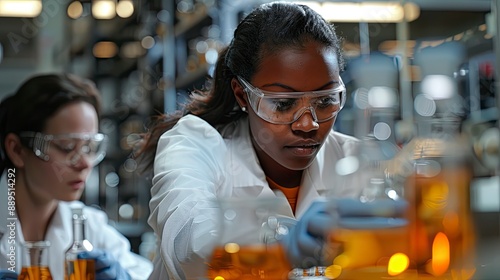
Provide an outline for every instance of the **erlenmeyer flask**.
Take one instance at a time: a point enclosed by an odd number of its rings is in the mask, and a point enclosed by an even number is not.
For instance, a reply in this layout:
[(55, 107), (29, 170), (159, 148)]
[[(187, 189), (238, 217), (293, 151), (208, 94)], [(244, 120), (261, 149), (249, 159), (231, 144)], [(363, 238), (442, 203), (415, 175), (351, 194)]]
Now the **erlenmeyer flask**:
[(49, 253), (50, 241), (26, 241), (23, 245), (22, 269), (18, 279), (23, 280), (52, 280), (52, 278), (49, 267), (48, 263), (49, 259)]
[(278, 234), (283, 231), (287, 231), (286, 223), (293, 223), (292, 219), (286, 216), (280, 215), (282, 209), (289, 209), (287, 200), (283, 198), (230, 198), (217, 200), (220, 208), (220, 239), (214, 249), (208, 264), (207, 278), (219, 280), (245, 279), (249, 280), (258, 279), (277, 280), (288, 279), (288, 274), (291, 270), (283, 249), (276, 240)]
[(96, 271), (95, 266), (95, 261), (92, 259), (82, 259), (78, 258), (79, 253), (88, 252), (92, 250), (93, 246), (85, 237), (85, 233), (86, 217), (83, 213), (83, 208), (73, 208), (72, 211), (73, 237), (73, 242), (69, 249), (65, 253), (65, 280), (94, 280)]

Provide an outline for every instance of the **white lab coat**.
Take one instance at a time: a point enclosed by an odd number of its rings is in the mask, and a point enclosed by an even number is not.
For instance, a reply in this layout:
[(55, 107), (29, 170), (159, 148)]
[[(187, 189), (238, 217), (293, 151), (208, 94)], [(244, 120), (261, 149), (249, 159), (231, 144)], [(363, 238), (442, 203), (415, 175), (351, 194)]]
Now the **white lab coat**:
[[(210, 255), (211, 245), (218, 240), (214, 233), (217, 216), (213, 199), (217, 197), (259, 197), (276, 196), (269, 187), (251, 143), (247, 117), (217, 130), (196, 116), (189, 115), (182, 118), (175, 127), (162, 135), (159, 141), (155, 161), (149, 223), (157, 234), (159, 243), (158, 250), (154, 263), (154, 271), (149, 279), (205, 279), (203, 275), (205, 270), (204, 260)], [(335, 170), (335, 165), (338, 160), (348, 155), (355, 154), (358, 141), (352, 137), (332, 131), (328, 136), (312, 165), (304, 172), (296, 208), (295, 216), (299, 218), (316, 198), (332, 193), (337, 196), (357, 196), (359, 192), (355, 185), (342, 182)], [(294, 217), (288, 203), (285, 210), (290, 217)]]
[[(92, 207), (84, 206), (84, 213), (87, 217), (86, 228), (86, 238), (92, 243), (95, 248), (99, 248), (105, 250), (113, 255), (115, 259), (119, 261), (122, 267), (131, 275), (132, 279), (147, 279), (153, 268), (150, 261), (130, 251), (130, 244), (127, 239), (108, 223), (107, 215), (102, 211)], [(5, 173), (0, 182), (0, 269), (8, 269), (14, 267), (18, 274), (22, 266), (22, 249), (21, 245), (24, 240), (21, 224), (8, 210), (8, 200)], [(84, 204), (76, 200), (75, 202), (59, 202), (57, 209), (53, 216), (46, 232), (45, 239), (51, 242), (50, 251), (49, 267), (54, 280), (64, 280), (64, 253), (70, 246), (72, 242), (72, 230), (71, 204)], [(10, 225), (15, 224), (15, 229)]]

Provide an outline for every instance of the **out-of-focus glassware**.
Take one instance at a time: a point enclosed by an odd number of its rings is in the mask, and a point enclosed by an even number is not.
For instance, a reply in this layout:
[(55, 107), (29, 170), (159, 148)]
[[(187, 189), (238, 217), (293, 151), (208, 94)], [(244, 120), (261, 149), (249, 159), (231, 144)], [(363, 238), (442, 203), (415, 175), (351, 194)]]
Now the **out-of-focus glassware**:
[[(399, 169), (398, 175), (405, 189), (405, 197), (410, 204), (408, 219), (410, 223), (410, 256), (412, 267), (417, 270), (419, 277), (428, 277), (432, 279), (471, 279), (475, 271), (475, 226), (472, 218), (470, 206), (470, 183), (473, 176), (469, 148), (463, 138), (458, 132), (459, 121), (451, 119), (434, 119), (420, 122), (420, 129), (426, 131), (411, 141), (402, 151), (402, 160), (397, 163), (395, 169)], [(408, 162), (404, 163), (404, 157)]]
[(78, 254), (85, 252), (91, 251), (93, 248), (92, 244), (85, 238), (85, 228), (86, 218), (83, 213), (83, 209), (80, 207), (72, 209), (73, 241), (73, 242), (69, 249), (65, 253), (65, 280), (86, 280), (95, 279), (95, 275), (96, 271), (95, 266), (95, 261), (92, 259), (79, 259)]
[[(351, 197), (360, 200), (352, 202), (358, 207), (372, 208), (378, 205), (383, 207), (368, 216), (342, 217), (338, 228), (333, 229), (327, 250), (330, 254), (331, 264), (325, 268), (325, 276), (329, 279), (415, 279), (416, 273), (407, 270), (409, 263), (409, 228), (403, 212), (391, 210), (396, 200), (403, 200), (403, 187), (393, 184), (392, 176), (387, 169), (392, 159), (401, 151), (395, 143), (395, 121), (398, 117), (398, 94), (397, 89), (398, 71), (393, 58), (378, 54), (373, 54), (361, 57), (350, 64), (355, 87), (353, 99), (353, 110), (356, 117), (354, 135), (360, 139), (358, 152), (339, 160), (336, 165), (336, 173), (343, 179), (341, 183), (352, 191)], [(333, 192), (334, 201), (339, 196)]]
[(212, 255), (208, 262), (207, 279), (222, 280), (230, 280), (234, 279), (245, 280), (261, 279), (276, 280), (287, 279), (291, 268), (283, 249), (278, 241), (280, 235), (288, 232), (288, 225), (294, 221), (290, 218), (282, 215), (281, 209), (287, 209), (288, 202), (285, 198), (277, 197), (275, 198), (247, 198), (243, 199), (233, 198), (221, 199), (217, 202), (221, 210), (220, 227), (220, 236), (218, 244), (214, 248)]
[[(396, 213), (392, 216), (387, 213), (372, 213), (375, 217), (357, 217), (341, 222), (338, 228), (333, 229), (328, 247), (332, 250), (332, 260), (331, 265), (325, 268), (325, 276), (329, 279), (352, 279), (356, 280), (373, 279), (416, 279), (416, 272), (408, 271), (410, 246), (408, 239), (409, 233), (408, 223), (404, 218), (404, 213)], [(393, 211), (390, 200), (402, 200), (404, 191), (400, 186), (394, 185), (390, 174), (386, 173), (393, 156), (399, 151), (395, 147), (374, 138), (365, 138), (360, 144), (360, 150), (358, 154), (341, 160), (337, 166), (347, 182), (352, 182), (360, 187), (357, 198), (361, 203), (381, 205), (387, 202), (387, 210)], [(380, 211), (386, 211), (384, 206)], [(354, 223), (358, 220), (362, 223)]]
[(23, 280), (52, 280), (52, 276), (49, 267), (49, 253), (50, 241), (25, 241), (22, 246), (23, 250), (22, 263), (22, 267), (21, 272), (18, 279)]
[(395, 163), (394, 179), (404, 186), (405, 196), (409, 203), (409, 211), (410, 269), (416, 269), (419, 278), (442, 279), (472, 279), (475, 272), (475, 244), (476, 234), (470, 206), (470, 184), (473, 177), (472, 149), (461, 132), (462, 120), (465, 116), (463, 99), (453, 74), (465, 59), (465, 48), (456, 42), (447, 42), (435, 47), (422, 49), (415, 54), (415, 62), (421, 70), (422, 77), (419, 91), (414, 100), (414, 108), (416, 113), (417, 135), (403, 148), (401, 156)]

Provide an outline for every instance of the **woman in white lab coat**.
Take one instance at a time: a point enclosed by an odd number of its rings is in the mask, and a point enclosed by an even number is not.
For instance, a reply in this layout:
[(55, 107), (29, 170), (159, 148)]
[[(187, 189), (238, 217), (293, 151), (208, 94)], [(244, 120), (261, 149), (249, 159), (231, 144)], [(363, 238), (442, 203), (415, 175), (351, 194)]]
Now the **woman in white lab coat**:
[(32, 77), (25, 82), (15, 94), (4, 99), (0, 105), (0, 154), (2, 158), (0, 169), (3, 173), (0, 185), (0, 269), (20, 272), (23, 258), (21, 247), (24, 241), (34, 241), (47, 240), (51, 242), (49, 266), (53, 279), (64, 279), (64, 254), (72, 242), (72, 224), (71, 209), (76, 203), (84, 207), (84, 213), (87, 217), (86, 237), (94, 245), (95, 251), (88, 257), (96, 259), (97, 279), (146, 279), (152, 270), (152, 264), (146, 259), (131, 252), (128, 240), (110, 225), (104, 212), (84, 205), (79, 200), (84, 189), (87, 178), (93, 168), (104, 156), (106, 137), (98, 132), (99, 96), (96, 88), (90, 81), (68, 74), (46, 74)]
[[(291, 265), (304, 268), (322, 264), (321, 249), (327, 233), (336, 225), (336, 213), (327, 209), (329, 204), (318, 198), (328, 196), (358, 198), (360, 184), (345, 183), (335, 171), (337, 162), (344, 157), (355, 154), (359, 142), (355, 138), (335, 132), (333, 128), (337, 116), (345, 101), (345, 88), (340, 75), (343, 65), (339, 41), (332, 26), (307, 6), (283, 2), (276, 2), (261, 5), (244, 18), (235, 30), (233, 40), (219, 55), (213, 79), (207, 91), (195, 91), (182, 111), (160, 116), (146, 135), (139, 154), (146, 167), (153, 167), (152, 194), (149, 223), (157, 235), (159, 243), (151, 279), (205, 279), (204, 267), (218, 238), (216, 226), (218, 219), (216, 199), (232, 197), (247, 198), (274, 197), (279, 190), (288, 200), (282, 212), (299, 221), (281, 240)], [(245, 227), (245, 221), (241, 221), (241, 227)]]

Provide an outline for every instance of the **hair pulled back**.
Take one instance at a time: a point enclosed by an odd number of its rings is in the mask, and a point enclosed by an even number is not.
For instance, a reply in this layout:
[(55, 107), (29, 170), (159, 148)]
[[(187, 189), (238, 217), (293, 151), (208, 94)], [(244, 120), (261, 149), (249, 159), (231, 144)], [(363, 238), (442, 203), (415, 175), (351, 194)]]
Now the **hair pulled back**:
[(231, 80), (236, 76), (240, 76), (250, 81), (260, 66), (263, 57), (278, 53), (283, 50), (292, 48), (301, 49), (309, 42), (317, 42), (334, 50), (338, 56), (339, 68), (343, 67), (343, 59), (340, 47), (340, 41), (335, 32), (334, 27), (308, 6), (284, 2), (272, 2), (257, 7), (240, 22), (229, 45), (220, 52), (215, 67), (215, 71), (210, 88), (206, 91), (196, 90), (192, 92), (189, 102), (180, 110), (171, 114), (164, 114), (156, 117), (151, 126), (149, 131), (139, 145), (137, 155), (140, 159), (143, 170), (149, 170), (153, 165), (158, 140), (163, 133), (173, 127), (181, 117), (187, 114), (193, 114), (203, 119), (213, 126), (224, 124), (237, 120), (244, 115), (239, 108), (231, 87)]

